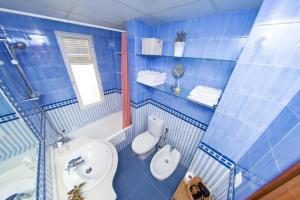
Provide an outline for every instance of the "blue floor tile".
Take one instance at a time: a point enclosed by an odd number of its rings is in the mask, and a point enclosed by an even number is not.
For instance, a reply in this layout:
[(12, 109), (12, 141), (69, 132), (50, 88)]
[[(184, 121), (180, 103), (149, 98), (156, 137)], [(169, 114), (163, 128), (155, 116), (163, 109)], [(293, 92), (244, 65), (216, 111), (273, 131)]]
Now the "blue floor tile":
[(113, 186), (117, 195), (117, 199), (119, 200), (119, 199), (123, 200), (121, 199), (125, 199), (127, 198), (129, 193), (129, 189), (126, 183), (127, 182), (125, 182), (120, 178), (122, 177), (115, 177), (114, 179)]
[(159, 195), (160, 195), (160, 193), (155, 186), (151, 184), (149, 180), (147, 178), (143, 178), (145, 179), (140, 183), (136, 189), (131, 192), (128, 198), (128, 199), (133, 200), (142, 200), (140, 199), (147, 200), (152, 200)]
[(183, 166), (179, 164), (175, 172), (167, 179), (163, 181), (159, 181), (155, 179), (152, 175), (150, 171), (150, 164), (155, 152), (151, 155), (145, 160), (141, 160), (136, 156), (132, 156), (131, 146), (125, 147), (125, 149), (118, 153), (119, 159), (118, 167), (114, 181), (114, 187), (117, 194), (117, 199), (124, 200), (144, 199), (159, 200), (167, 200), (171, 198), (177, 187), (181, 181), (187, 169)]

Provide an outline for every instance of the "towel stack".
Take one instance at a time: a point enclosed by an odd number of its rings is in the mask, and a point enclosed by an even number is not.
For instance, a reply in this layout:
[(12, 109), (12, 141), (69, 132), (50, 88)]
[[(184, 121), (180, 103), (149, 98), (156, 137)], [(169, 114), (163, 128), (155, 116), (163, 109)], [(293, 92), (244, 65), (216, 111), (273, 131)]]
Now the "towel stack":
[(144, 70), (146, 71), (139, 71), (138, 74), (137, 78), (137, 82), (147, 85), (152, 86), (157, 86), (165, 83), (166, 77), (166, 73), (162, 73), (149, 70)]
[(201, 86), (196, 86), (189, 94), (188, 99), (198, 102), (202, 104), (208, 105), (208, 106), (212, 107), (218, 104), (219, 99), (222, 93), (222, 90), (200, 85)]

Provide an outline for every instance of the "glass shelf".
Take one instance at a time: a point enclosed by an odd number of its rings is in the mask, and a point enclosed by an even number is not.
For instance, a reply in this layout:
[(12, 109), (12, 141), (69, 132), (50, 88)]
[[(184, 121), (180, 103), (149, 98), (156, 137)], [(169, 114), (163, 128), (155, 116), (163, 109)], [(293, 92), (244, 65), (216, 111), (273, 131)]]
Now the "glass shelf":
[(153, 55), (138, 53), (136, 53), (136, 55), (141, 56), (157, 57), (171, 57), (180, 59), (182, 58), (195, 59), (199, 59), (212, 61), (216, 61), (231, 62), (235, 63), (238, 61), (236, 60), (222, 59), (212, 58), (196, 57), (182, 56), (184, 57), (177, 57), (170, 55)]
[(215, 110), (217, 106), (215, 106), (211, 107), (211, 106), (194, 101), (188, 98), (189, 93), (190, 91), (189, 89), (181, 88), (181, 91), (179, 95), (176, 95), (174, 90), (175, 88), (175, 86), (171, 85), (166, 83), (158, 86), (151, 86), (147, 85), (137, 82), (137, 83), (153, 89), (161, 91), (165, 93), (170, 94), (176, 97), (184, 99), (189, 101), (200, 105), (210, 109)]

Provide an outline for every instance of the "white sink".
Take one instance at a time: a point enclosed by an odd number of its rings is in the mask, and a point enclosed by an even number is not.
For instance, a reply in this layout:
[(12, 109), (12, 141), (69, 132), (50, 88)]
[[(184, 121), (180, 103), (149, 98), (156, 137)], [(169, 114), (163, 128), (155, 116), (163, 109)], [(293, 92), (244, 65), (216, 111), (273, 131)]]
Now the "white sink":
[(23, 178), (25, 179), (16, 180), (18, 181), (9, 182), (0, 188), (0, 200), (5, 199), (16, 193), (21, 193), (25, 192), (28, 193), (32, 193), (32, 197), (28, 198), (28, 200), (34, 200), (35, 198), (35, 187), (36, 187), (34, 178)]
[[(66, 185), (67, 190), (71, 190), (74, 186), (84, 182), (86, 183), (82, 189), (82, 192), (88, 191), (104, 180), (108, 175), (112, 168), (113, 158), (113, 154), (110, 149), (106, 142), (97, 140), (98, 141), (91, 141), (80, 146), (78, 149), (71, 153), (69, 157), (65, 160), (63, 176), (63, 180), (65, 187)], [(69, 170), (66, 170), (68, 166), (68, 162), (73, 159), (80, 156), (83, 158), (85, 162), (79, 166)]]

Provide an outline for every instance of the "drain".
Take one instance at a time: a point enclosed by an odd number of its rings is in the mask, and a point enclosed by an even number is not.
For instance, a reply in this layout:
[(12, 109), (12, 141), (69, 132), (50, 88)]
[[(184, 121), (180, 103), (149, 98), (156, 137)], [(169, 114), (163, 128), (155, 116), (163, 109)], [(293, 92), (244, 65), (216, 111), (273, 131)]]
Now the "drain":
[(88, 167), (90, 168), (86, 169), (86, 174), (88, 174), (92, 171), (92, 167)]
[(169, 160), (167, 159), (164, 160), (165, 163), (169, 163)]

